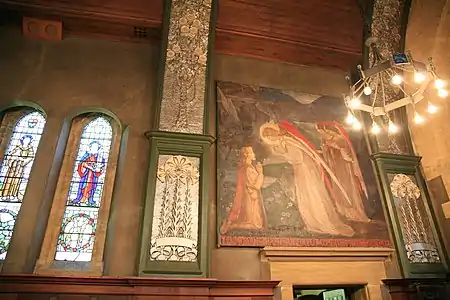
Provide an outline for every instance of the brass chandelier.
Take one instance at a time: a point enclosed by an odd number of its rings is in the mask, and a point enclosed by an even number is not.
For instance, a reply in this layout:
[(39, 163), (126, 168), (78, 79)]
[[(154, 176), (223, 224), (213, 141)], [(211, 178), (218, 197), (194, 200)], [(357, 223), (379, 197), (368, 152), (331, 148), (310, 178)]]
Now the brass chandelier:
[[(373, 60), (370, 68), (364, 69), (361, 65), (357, 65), (359, 76), (357, 83), (351, 83), (350, 77), (346, 77), (349, 83), (349, 92), (344, 95), (345, 104), (348, 109), (347, 123), (351, 125), (355, 131), (362, 129), (362, 121), (358, 120), (356, 112), (362, 112), (370, 114), (372, 122), (371, 133), (376, 134), (381, 132), (382, 128), (387, 127), (388, 133), (396, 133), (400, 128), (390, 119), (389, 112), (402, 107), (412, 106), (414, 114), (414, 121), (417, 125), (423, 123), (425, 119), (416, 109), (416, 104), (425, 99), (426, 92), (429, 85), (433, 82), (435, 91), (439, 97), (444, 98), (448, 96), (448, 92), (445, 88), (447, 83), (439, 78), (436, 73), (436, 69), (430, 56), (427, 63), (420, 62), (413, 59), (411, 52), (390, 54), (389, 57), (383, 57), (378, 47), (379, 40), (375, 37), (371, 37), (366, 40), (366, 46), (369, 47), (370, 56)], [(427, 113), (432, 114), (437, 112), (438, 108), (428, 100)], [(393, 96), (391, 92), (394, 88), (402, 96)], [(370, 100), (362, 101), (363, 96)], [(401, 98), (392, 102), (392, 99)], [(364, 103), (372, 103), (369, 105)]]

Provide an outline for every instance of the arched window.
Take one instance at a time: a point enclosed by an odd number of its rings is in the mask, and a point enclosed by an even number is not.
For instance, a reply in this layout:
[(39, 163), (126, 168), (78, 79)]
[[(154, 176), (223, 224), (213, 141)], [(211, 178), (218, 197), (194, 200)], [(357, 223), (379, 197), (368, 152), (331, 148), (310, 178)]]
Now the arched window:
[(44, 116), (39, 111), (21, 110), (8, 112), (4, 116), (0, 129), (1, 134), (0, 153), (1, 157), (0, 174), (0, 260), (4, 260), (6, 256), (16, 219), (20, 209), (27, 187), (30, 174), (34, 161), (35, 156), (46, 121)]
[(83, 128), (74, 165), (68, 193), (66, 201), (66, 205), (59, 234), (55, 256), (55, 261), (91, 261), (99, 210), (101, 203), (106, 171), (110, 152), (113, 134), (111, 125), (109, 121), (103, 117), (97, 117), (91, 121)]
[(57, 153), (56, 156), (63, 155), (61, 167), (40, 254), (35, 267), (35, 274), (58, 274), (65, 275), (69, 269), (70, 274), (76, 274), (80, 276), (101, 276), (103, 271), (103, 257), (109, 216), (121, 141), (121, 127), (119, 122), (105, 114), (95, 113), (86, 113), (72, 119), (70, 130), (67, 137), (67, 131), (63, 129), (61, 138), (67, 138), (64, 153)]

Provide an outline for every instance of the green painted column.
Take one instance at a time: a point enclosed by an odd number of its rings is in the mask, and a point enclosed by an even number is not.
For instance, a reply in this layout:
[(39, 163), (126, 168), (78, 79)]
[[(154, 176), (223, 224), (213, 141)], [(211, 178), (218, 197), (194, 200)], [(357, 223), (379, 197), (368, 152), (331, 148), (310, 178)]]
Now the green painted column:
[[(390, 226), (394, 244), (396, 249), (402, 276), (406, 278), (437, 277), (445, 276), (448, 271), (446, 252), (443, 248), (442, 238), (433, 212), (427, 187), (421, 169), (420, 162), (421, 158), (414, 155), (408, 124), (406, 109), (402, 108), (389, 113), (389, 117), (400, 127), (399, 132), (392, 134), (380, 134), (369, 138), (373, 154), (372, 158), (383, 194), (385, 215)], [(411, 0), (372, 0), (371, 19), (369, 34), (380, 39), (378, 47), (383, 57), (387, 58), (395, 52), (404, 52), (404, 41)], [(402, 91), (390, 85), (390, 77), (382, 78), (387, 102), (392, 102), (402, 97)], [(383, 97), (379, 94), (375, 101), (380, 105)], [(369, 66), (373, 58), (369, 55), (365, 55)]]
[(406, 278), (435, 277), (445, 276), (448, 272), (447, 257), (446, 252), (443, 248), (443, 243), (433, 211), (429, 194), (420, 166), (420, 157), (415, 156), (384, 153), (379, 153), (372, 156), (376, 166), (379, 181), (382, 187), (384, 198), (384, 207), (394, 238), (394, 244), (397, 252), (402, 274)]
[(214, 0), (174, 0), (166, 2), (160, 70), (159, 91), (155, 113), (154, 130), (146, 133), (151, 145), (147, 191), (145, 199), (138, 272), (140, 276), (208, 276), (208, 213), (210, 174), (210, 148), (214, 139), (206, 134), (208, 131), (209, 71), (211, 67), (210, 52), (214, 33), (215, 5)]

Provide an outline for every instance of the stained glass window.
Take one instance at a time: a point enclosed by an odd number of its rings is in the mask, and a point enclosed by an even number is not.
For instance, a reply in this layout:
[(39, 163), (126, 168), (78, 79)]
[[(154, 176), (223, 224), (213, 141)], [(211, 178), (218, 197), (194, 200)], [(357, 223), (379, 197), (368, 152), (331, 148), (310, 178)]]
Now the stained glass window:
[(65, 212), (64, 213), (56, 249), (55, 260), (60, 261), (91, 261), (99, 210), (101, 203), (105, 174), (109, 157), (113, 134), (110, 122), (104, 117), (97, 117), (92, 120), (83, 128), (80, 140), (66, 202)]
[[(15, 221), (19, 212), (21, 205), (27, 186), (29, 177), (39, 143), (46, 121), (44, 116), (40, 112), (34, 111), (22, 116), (15, 124), (9, 137), (9, 140), (2, 159), (0, 169), (0, 260), (4, 260), (6, 256), (10, 241), (14, 228)], [(6, 124), (2, 124), (2, 129), (8, 130)]]

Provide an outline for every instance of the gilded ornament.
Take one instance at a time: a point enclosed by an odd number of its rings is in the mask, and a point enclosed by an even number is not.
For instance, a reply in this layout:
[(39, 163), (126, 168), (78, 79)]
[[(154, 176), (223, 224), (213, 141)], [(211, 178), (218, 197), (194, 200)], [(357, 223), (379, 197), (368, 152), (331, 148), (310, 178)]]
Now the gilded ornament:
[[(402, 14), (405, 0), (374, 0), (373, 7), (371, 31), (372, 36), (380, 38), (379, 49), (382, 56), (388, 58), (391, 54), (401, 50), (401, 46)], [(386, 136), (381, 135), (377, 137), (378, 146), (380, 151), (400, 154), (407, 153), (405, 136), (402, 134), (389, 134)], [(390, 77), (384, 76), (380, 82), (383, 86), (383, 90), (386, 97), (392, 102), (401, 98), (402, 94), (401, 90), (392, 86)], [(383, 96), (379, 95), (374, 103), (381, 103)], [(369, 62), (374, 61), (372, 52), (369, 56)], [(372, 87), (373, 91), (376, 88)]]
[(411, 263), (439, 263), (440, 259), (427, 215), (426, 215), (421, 202), (421, 192), (414, 179), (411, 175), (399, 174), (395, 174), (390, 183), (390, 189), (395, 199), (396, 207), (402, 231), (402, 235), (408, 259)]
[(198, 33), (198, 29), (196, 27), (192, 27), (189, 29), (189, 33), (192, 35), (196, 35)]
[(170, 59), (174, 57), (175, 56), (175, 52), (171, 50), (167, 51), (167, 58)]
[(181, 49), (179, 45), (177, 44), (175, 44), (172, 49), (173, 52), (177, 53), (181, 51)]
[(203, 49), (201, 47), (197, 47), (196, 49), (195, 47), (194, 53), (198, 56), (202, 55), (203, 53)]
[(172, 1), (167, 50), (167, 58), (164, 73), (164, 80), (162, 96), (159, 129), (165, 131), (202, 134), (203, 130), (206, 76), (206, 66), (208, 54), (209, 24), (211, 17), (211, 0), (185, 0), (183, 1)]
[(189, 32), (189, 27), (187, 26), (182, 26), (180, 29), (180, 31), (181, 33), (185, 33)]
[(179, 19), (179, 24), (182, 25), (186, 25), (187, 23), (187, 19), (183, 17)]
[(198, 59), (198, 62), (201, 64), (206, 64), (207, 60), (207, 56), (205, 55), (200, 55)]
[(154, 217), (152, 223), (152, 233), (149, 254), (149, 259), (155, 261), (182, 261), (193, 262), (197, 261), (198, 231), (199, 182), (200, 176), (198, 167), (200, 162), (199, 158), (193, 157), (165, 155), (161, 155), (158, 160), (158, 164), (154, 211)]

